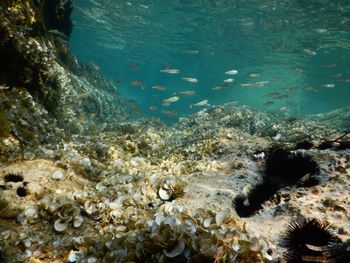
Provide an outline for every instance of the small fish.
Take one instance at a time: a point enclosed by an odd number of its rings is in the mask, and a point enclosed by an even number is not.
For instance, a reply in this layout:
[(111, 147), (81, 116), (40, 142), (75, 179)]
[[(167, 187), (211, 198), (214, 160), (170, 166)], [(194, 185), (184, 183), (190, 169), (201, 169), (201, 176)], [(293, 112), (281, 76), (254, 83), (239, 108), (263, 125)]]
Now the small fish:
[[(195, 95), (195, 91), (191, 90), (188, 90), (184, 91), (179, 91), (178, 94), (189, 96), (191, 96)], [(173, 93), (176, 94), (176, 93), (177, 92)]]
[(249, 77), (252, 78), (256, 78), (260, 76), (260, 74), (256, 72), (251, 72), (250, 74), (249, 72)]
[(299, 67), (295, 68), (295, 71), (300, 74), (304, 72), (304, 69), (303, 69)]
[(179, 74), (180, 72), (180, 70), (176, 69), (164, 69), (159, 71), (162, 73), (173, 74)]
[(94, 112), (92, 113), (91, 113), (89, 117), (91, 118), (89, 119), (95, 119), (97, 115), (98, 114)]
[(138, 107), (136, 107), (132, 109), (134, 113), (135, 113), (139, 115), (143, 114), (142, 113), (141, 109)]
[(164, 114), (171, 116), (173, 116), (177, 115), (177, 112), (174, 110), (169, 110), (171, 111), (167, 110), (162, 110), (161, 112)]
[(305, 49), (303, 50), (307, 55), (311, 56), (315, 56), (317, 53), (314, 51), (310, 49)]
[(318, 91), (316, 87), (314, 86), (309, 86), (304, 90), (309, 91), (315, 92)]
[(269, 93), (268, 93), (264, 96), (267, 97), (273, 98), (278, 96), (281, 94), (278, 92), (271, 92)]
[(338, 65), (334, 63), (332, 64), (322, 64), (321, 67), (326, 68), (333, 68), (337, 66)]
[(196, 106), (196, 107), (208, 105), (208, 100), (206, 99), (204, 100), (203, 100), (197, 103), (193, 104), (190, 105), (190, 108), (194, 107), (192, 106)]
[(195, 78), (187, 77), (182, 77), (182, 79), (191, 83), (196, 83), (199, 81)]
[(268, 83), (271, 81), (259, 81), (261, 82), (249, 83), (244, 83), (239, 85), (243, 88), (260, 88), (266, 86), (264, 85)]
[(163, 103), (164, 106), (168, 106), (172, 103), (179, 101), (180, 97), (178, 96), (174, 96), (167, 99), (165, 99), (164, 98)]
[(268, 101), (263, 104), (265, 106), (270, 106), (274, 104), (274, 102), (272, 101)]
[(274, 98), (279, 99), (286, 99), (290, 96), (284, 94), (282, 95), (277, 96)]
[(155, 111), (159, 108), (155, 106), (151, 106), (148, 108), (152, 111)]
[(282, 106), (282, 108), (281, 106), (279, 110), (282, 111), (287, 111), (288, 110), (288, 106)]
[(128, 101), (127, 99), (127, 103), (130, 105), (131, 104), (135, 104), (136, 102), (137, 101), (133, 99), (129, 99)]
[(123, 81), (117, 79), (116, 81), (115, 79), (115, 84), (118, 85)]
[(326, 84), (322, 85), (322, 87), (327, 88), (335, 88), (335, 84)]
[(185, 53), (190, 54), (192, 55), (199, 54), (199, 50), (188, 50), (186, 51), (185, 52)]
[(92, 67), (95, 71), (99, 71), (100, 69), (100, 68), (97, 64), (90, 60), (88, 63), (88, 65)]
[(136, 72), (140, 71), (140, 68), (136, 65), (132, 63), (129, 63), (128, 66), (131, 70)]
[(220, 86), (216, 86), (212, 87), (212, 90), (220, 90), (224, 87)]
[(295, 93), (297, 89), (296, 87), (289, 87), (284, 90), (284, 91), (288, 93)]
[(146, 87), (146, 86), (142, 81), (136, 80), (132, 80), (131, 85), (131, 86), (141, 88), (143, 91)]
[(238, 102), (237, 100), (233, 100), (235, 101), (231, 101), (224, 103), (224, 107), (226, 108), (230, 108), (235, 106)]
[(139, 6), (145, 9), (148, 9), (149, 7), (149, 6), (141, 4)]
[(77, 99), (82, 99), (90, 96), (91, 95), (90, 92), (84, 92), (86, 93), (79, 94), (77, 95)]
[(167, 89), (166, 86), (160, 85), (154, 85), (156, 86), (152, 86), (152, 90), (153, 89), (161, 91), (165, 91)]
[(226, 79), (222, 82), (226, 83), (230, 83), (234, 82), (234, 79), (233, 78), (230, 78)]
[(326, 29), (322, 28), (319, 28), (315, 29), (316, 32), (322, 34), (326, 33), (329, 31)]
[(226, 71), (225, 74), (228, 75), (234, 75), (238, 74), (238, 71), (236, 70), (228, 70), (230, 71)]

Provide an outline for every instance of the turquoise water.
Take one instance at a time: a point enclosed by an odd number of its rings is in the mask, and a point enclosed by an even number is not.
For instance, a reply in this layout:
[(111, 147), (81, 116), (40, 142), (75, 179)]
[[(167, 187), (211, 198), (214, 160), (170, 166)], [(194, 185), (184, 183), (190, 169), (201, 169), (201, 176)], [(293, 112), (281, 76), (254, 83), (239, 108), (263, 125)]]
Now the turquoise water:
[[(120, 93), (139, 105), (143, 117), (155, 116), (167, 121), (173, 121), (208, 106), (189, 106), (207, 99), (209, 105), (223, 105), (229, 102), (237, 106), (247, 105), (263, 111), (280, 112), (284, 114), (301, 115), (325, 112), (350, 105), (350, 1), (293, 1), (227, 0), (215, 1), (203, 0), (194, 1), (174, 0), (170, 1), (152, 0), (147, 1), (91, 0), (75, 0), (73, 19), (75, 24), (70, 45), (74, 54), (83, 62), (90, 63), (103, 75), (110, 79), (118, 85)], [(164, 107), (164, 99), (175, 96), (179, 96), (179, 100)], [(167, 68), (178, 69), (180, 74), (167, 74), (159, 71)], [(197, 78), (197, 83), (186, 82), (183, 77)], [(194, 95), (182, 95), (178, 91), (194, 91)], [(224, 73), (235, 69), (239, 72), (232, 76)], [(156, 85), (166, 86), (166, 90), (152, 89)], [(233, 78), (233, 82), (225, 86), (223, 80)]]

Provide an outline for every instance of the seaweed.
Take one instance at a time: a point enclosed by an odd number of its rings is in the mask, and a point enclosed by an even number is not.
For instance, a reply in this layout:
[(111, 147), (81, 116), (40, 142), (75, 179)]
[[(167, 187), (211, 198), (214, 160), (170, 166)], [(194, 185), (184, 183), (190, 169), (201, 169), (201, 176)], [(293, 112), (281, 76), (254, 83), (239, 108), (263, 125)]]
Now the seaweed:
[(10, 123), (7, 119), (4, 110), (0, 108), (0, 138), (4, 138), (9, 136), (10, 134), (11, 127)]

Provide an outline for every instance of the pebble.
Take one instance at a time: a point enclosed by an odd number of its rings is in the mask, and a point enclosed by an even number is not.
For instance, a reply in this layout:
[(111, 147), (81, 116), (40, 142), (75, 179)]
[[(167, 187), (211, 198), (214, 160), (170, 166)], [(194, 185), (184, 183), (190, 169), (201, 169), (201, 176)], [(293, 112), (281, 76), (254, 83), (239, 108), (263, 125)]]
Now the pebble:
[(24, 155), (24, 159), (27, 160), (33, 160), (35, 158), (35, 154), (30, 152), (26, 152)]
[(60, 180), (62, 179), (64, 175), (62, 171), (60, 170), (58, 170), (54, 172), (51, 176), (52, 178), (56, 180)]
[(91, 160), (88, 158), (84, 158), (81, 160), (81, 164), (86, 167), (90, 167), (91, 165)]

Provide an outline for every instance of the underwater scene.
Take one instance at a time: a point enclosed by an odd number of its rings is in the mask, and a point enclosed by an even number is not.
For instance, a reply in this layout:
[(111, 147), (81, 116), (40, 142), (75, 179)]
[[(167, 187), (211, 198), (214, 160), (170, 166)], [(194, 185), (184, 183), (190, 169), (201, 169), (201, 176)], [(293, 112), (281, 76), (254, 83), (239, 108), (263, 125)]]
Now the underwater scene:
[(220, 0), (216, 1), (204, 0), (0, 0), (0, 262), (59, 263), (157, 262), (162, 263), (256, 263), (260, 262), (289, 263), (350, 263), (350, 2), (346, 0)]

